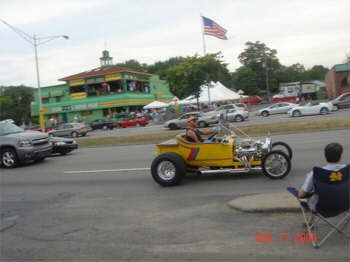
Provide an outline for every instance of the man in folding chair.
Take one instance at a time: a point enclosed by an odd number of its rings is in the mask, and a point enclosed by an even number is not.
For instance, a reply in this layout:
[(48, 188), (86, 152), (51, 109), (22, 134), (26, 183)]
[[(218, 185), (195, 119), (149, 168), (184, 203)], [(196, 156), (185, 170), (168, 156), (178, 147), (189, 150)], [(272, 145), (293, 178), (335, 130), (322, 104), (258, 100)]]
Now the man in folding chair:
[[(343, 231), (350, 219), (350, 190), (350, 165), (343, 165), (339, 164), (343, 150), (342, 146), (337, 143), (330, 143), (325, 148), (325, 157), (328, 163), (324, 168), (314, 167), (312, 171), (308, 174), (304, 183), (299, 191), (292, 187), (288, 187), (287, 190), (293, 194), (299, 201), (305, 222), (305, 225), (314, 247), (319, 247), (325, 242), (328, 237), (336, 231), (343, 234), (350, 239), (350, 236)], [(316, 225), (320, 220), (324, 221), (332, 228), (322, 240), (318, 241), (312, 236), (317, 236), (315, 231), (313, 235), (311, 230), (316, 229)], [(340, 219), (338, 223), (334, 224), (325, 218), (335, 217), (343, 213), (344, 213), (344, 217)], [(311, 212), (309, 219), (306, 218), (306, 210)], [(308, 199), (307, 203), (301, 199)]]

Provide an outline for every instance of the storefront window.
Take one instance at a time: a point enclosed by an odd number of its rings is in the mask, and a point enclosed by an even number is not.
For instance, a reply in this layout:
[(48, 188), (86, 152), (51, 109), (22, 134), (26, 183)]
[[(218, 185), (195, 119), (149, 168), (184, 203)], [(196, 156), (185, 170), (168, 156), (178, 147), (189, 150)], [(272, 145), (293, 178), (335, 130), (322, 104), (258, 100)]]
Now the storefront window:
[(49, 102), (49, 98), (47, 97), (42, 97), (42, 104), (50, 103)]
[(149, 84), (148, 82), (133, 80), (127, 80), (127, 90), (128, 92), (132, 92), (149, 93), (150, 91)]

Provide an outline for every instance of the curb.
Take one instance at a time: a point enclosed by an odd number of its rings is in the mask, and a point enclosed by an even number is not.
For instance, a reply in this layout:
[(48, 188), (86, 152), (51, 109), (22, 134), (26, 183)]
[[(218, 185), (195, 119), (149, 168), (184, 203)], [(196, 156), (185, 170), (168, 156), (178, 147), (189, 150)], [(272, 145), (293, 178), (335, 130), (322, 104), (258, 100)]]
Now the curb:
[(234, 209), (242, 212), (253, 213), (263, 213), (286, 212), (300, 212), (300, 207), (298, 201), (291, 194), (287, 193), (271, 193), (267, 194), (258, 194), (245, 196), (236, 198), (228, 202), (228, 206)]

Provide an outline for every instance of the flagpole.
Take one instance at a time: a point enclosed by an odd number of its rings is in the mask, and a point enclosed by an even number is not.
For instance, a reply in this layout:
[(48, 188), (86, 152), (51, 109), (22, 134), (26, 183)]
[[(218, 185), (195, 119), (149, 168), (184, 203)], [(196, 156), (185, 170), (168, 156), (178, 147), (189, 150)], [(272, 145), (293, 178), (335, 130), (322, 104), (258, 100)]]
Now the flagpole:
[(201, 13), (200, 16), (202, 28), (202, 36), (203, 50), (203, 54), (205, 57), (206, 53), (206, 48), (205, 41), (204, 30), (203, 17)]
[[(203, 17), (201, 13), (200, 15), (202, 27), (202, 34), (203, 50), (203, 54), (205, 57), (206, 53), (206, 47), (205, 43), (204, 28)], [(210, 84), (208, 84), (208, 105), (210, 108)]]

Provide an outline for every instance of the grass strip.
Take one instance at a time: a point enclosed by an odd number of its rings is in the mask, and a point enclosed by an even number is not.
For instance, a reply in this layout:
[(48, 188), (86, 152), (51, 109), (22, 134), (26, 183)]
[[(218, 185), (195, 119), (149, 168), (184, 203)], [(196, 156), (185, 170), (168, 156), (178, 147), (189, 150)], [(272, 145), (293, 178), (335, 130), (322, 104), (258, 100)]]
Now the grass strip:
[[(295, 133), (310, 132), (334, 130), (350, 129), (350, 118), (346, 117), (335, 117), (335, 118), (311, 120), (304, 120), (281, 123), (261, 124), (257, 125), (243, 126), (239, 127), (242, 131), (251, 136), (266, 135), (269, 133), (272, 135)], [(184, 132), (184, 130), (179, 130), (175, 131), (164, 131), (156, 133), (129, 136), (89, 138), (77, 140), (79, 147), (115, 146), (139, 144), (151, 144), (163, 142), (163, 141), (174, 138), (178, 134)]]

